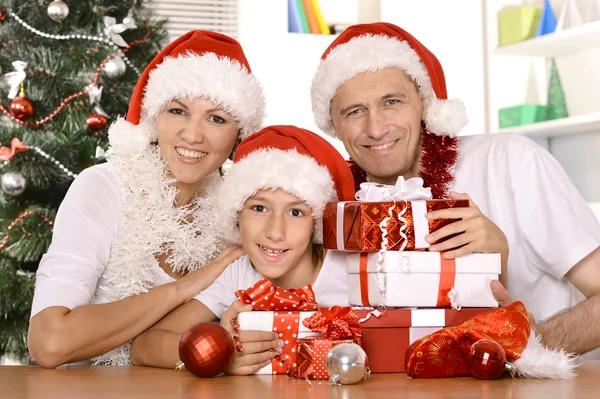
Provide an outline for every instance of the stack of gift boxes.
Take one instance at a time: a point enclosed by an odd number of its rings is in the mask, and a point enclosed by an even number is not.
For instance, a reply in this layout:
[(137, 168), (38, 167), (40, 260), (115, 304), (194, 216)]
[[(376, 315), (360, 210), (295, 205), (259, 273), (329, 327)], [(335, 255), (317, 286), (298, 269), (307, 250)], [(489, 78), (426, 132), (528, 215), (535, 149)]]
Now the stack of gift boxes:
[[(490, 289), (490, 280), (498, 279), (501, 268), (500, 254), (470, 254), (454, 259), (445, 259), (442, 253), (429, 251), (425, 236), (455, 221), (451, 219), (428, 220), (425, 216), (428, 212), (448, 208), (469, 206), (469, 200), (431, 200), (430, 190), (422, 187), (422, 179), (399, 179), (395, 187), (364, 182), (354, 201), (327, 204), (323, 219), (324, 247), (329, 250), (344, 251), (348, 276), (348, 301), (354, 308), (350, 313), (345, 309), (323, 309), (316, 313), (281, 310), (274, 312), (252, 312), (240, 315), (239, 322), (242, 329), (266, 330), (280, 328), (293, 330), (292, 338), (297, 342), (286, 341), (284, 356), (258, 372), (276, 374), (291, 370), (295, 376), (323, 379), (327, 377), (326, 373), (314, 372), (325, 368), (325, 354), (315, 348), (306, 352), (315, 355), (310, 359), (302, 358), (303, 368), (296, 356), (302, 345), (313, 345), (314, 335), (324, 337), (328, 347), (349, 339), (361, 345), (367, 354), (371, 372), (404, 372), (404, 353), (412, 342), (447, 326), (458, 325), (485, 311), (497, 306)], [(279, 320), (282, 314), (289, 314), (290, 322), (287, 326)], [(333, 324), (346, 331), (346, 335), (332, 330)], [(316, 329), (314, 319), (320, 319)]]

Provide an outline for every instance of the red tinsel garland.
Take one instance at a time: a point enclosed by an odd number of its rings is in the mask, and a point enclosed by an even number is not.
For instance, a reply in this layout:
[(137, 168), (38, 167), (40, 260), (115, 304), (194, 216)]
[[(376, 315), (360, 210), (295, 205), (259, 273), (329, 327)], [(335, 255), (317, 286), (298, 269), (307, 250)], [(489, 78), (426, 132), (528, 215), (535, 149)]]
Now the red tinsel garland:
[[(424, 122), (422, 122), (422, 128), (423, 140), (422, 144), (421, 169), (419, 175), (424, 181), (424, 187), (431, 187), (433, 198), (438, 199), (448, 198), (448, 189), (454, 178), (451, 170), (457, 161), (458, 153), (457, 147), (458, 143), (458, 138), (452, 138), (448, 136), (438, 136), (429, 132), (425, 127)], [(347, 162), (352, 172), (356, 191), (360, 190), (360, 184), (367, 181), (367, 175), (351, 158)]]

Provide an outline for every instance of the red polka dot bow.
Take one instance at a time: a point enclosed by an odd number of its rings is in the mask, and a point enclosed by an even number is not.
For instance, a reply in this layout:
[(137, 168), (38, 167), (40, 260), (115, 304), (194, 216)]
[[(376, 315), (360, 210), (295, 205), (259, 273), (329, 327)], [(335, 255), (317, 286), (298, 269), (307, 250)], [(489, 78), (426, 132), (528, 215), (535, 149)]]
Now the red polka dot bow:
[(284, 289), (274, 286), (268, 279), (264, 278), (245, 290), (240, 290), (236, 291), (236, 296), (241, 303), (246, 304), (252, 304), (255, 311), (278, 311), (282, 310), (301, 311), (308, 311), (317, 310), (318, 307), (312, 287), (309, 285), (296, 289)]
[(322, 308), (308, 318), (303, 321), (303, 324), (312, 331), (322, 333), (324, 337), (336, 339), (355, 337), (360, 343), (361, 329), (361, 325), (358, 321), (359, 317), (357, 313), (349, 307), (334, 306), (330, 308)]

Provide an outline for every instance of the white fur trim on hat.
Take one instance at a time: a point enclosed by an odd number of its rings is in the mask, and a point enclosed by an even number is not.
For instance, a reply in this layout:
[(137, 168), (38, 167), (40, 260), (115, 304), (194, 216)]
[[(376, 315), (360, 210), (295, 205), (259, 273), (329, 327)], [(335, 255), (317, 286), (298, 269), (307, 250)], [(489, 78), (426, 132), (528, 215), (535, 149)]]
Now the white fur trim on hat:
[(423, 96), (426, 107), (426, 122), (428, 130), (439, 135), (448, 135), (454, 137), (468, 123), (465, 108), (459, 100), (438, 100), (434, 91), (428, 71), (415, 50), (406, 42), (384, 35), (376, 35), (368, 34), (356, 37), (345, 43), (339, 45), (332, 49), (326, 58), (320, 62), (311, 87), (312, 108), (317, 126), (324, 132), (335, 137), (335, 129), (332, 122), (330, 106), (337, 89), (360, 73), (377, 71), (391, 67), (399, 67), (414, 80)]
[(332, 178), (327, 168), (318, 164), (314, 158), (301, 154), (294, 150), (284, 150), (269, 148), (254, 151), (232, 166), (227, 173), (219, 191), (220, 210), (219, 223), (224, 232), (225, 239), (232, 242), (242, 243), (238, 224), (239, 214), (243, 208), (245, 201), (263, 189), (280, 189), (289, 193), (306, 202), (312, 208), (312, 215), (315, 220), (315, 231), (313, 243), (322, 243), (322, 217), (326, 202), (337, 201), (337, 195)]
[(545, 346), (541, 341), (541, 337), (531, 330), (527, 345), (523, 351), (519, 359), (513, 362), (514, 374), (527, 378), (570, 379), (576, 377), (576, 370), (577, 366), (575, 362), (576, 356), (561, 349), (552, 349)]
[(241, 137), (244, 138), (260, 129), (264, 118), (266, 104), (261, 85), (256, 77), (250, 73), (237, 61), (211, 53), (199, 55), (189, 52), (187, 56), (167, 57), (150, 73), (143, 98), (141, 122), (154, 120), (166, 104), (175, 98), (198, 97), (206, 97), (224, 107), (225, 111), (230, 112), (238, 122), (241, 130)]
[(141, 153), (146, 148), (147, 148), (151, 140), (151, 132), (155, 130), (147, 126), (143, 123), (136, 125), (128, 121), (122, 117), (118, 117), (114, 123), (109, 127), (108, 134), (109, 141), (112, 152), (117, 155), (122, 156), (129, 154)]

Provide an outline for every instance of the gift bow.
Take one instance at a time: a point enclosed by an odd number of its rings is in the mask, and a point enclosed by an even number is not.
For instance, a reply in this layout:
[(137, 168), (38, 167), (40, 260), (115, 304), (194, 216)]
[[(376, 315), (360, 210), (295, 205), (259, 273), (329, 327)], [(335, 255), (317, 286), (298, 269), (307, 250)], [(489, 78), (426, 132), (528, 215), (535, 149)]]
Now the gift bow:
[(359, 318), (357, 313), (349, 307), (334, 306), (330, 308), (322, 308), (308, 318), (303, 321), (303, 324), (313, 332), (320, 332), (324, 337), (336, 339), (354, 337), (360, 339), (362, 325), (358, 322)]
[(9, 161), (16, 153), (28, 151), (28, 147), (17, 138), (13, 138), (11, 142), (11, 148), (4, 146), (0, 147), (0, 161)]
[(275, 287), (268, 279), (264, 278), (245, 290), (240, 290), (236, 291), (236, 296), (241, 303), (246, 304), (252, 304), (255, 311), (273, 311), (277, 310), (308, 311), (317, 310), (318, 307), (312, 287), (308, 285), (298, 289), (284, 289)]
[(10, 87), (8, 98), (13, 99), (17, 96), (19, 92), (20, 84), (24, 81), (26, 77), (25, 68), (27, 67), (27, 63), (22, 61), (14, 61), (12, 64), (15, 70), (15, 71), (7, 73), (4, 76)]
[(95, 112), (107, 118), (111, 117), (104, 111), (100, 105), (101, 96), (102, 96), (103, 87), (99, 87), (93, 83), (89, 88), (88, 94), (89, 98), (90, 104), (94, 106)]
[(103, 17), (103, 19), (105, 26), (104, 31), (105, 35), (117, 45), (121, 47), (127, 47), (128, 45), (126, 41), (121, 37), (120, 33), (121, 33), (128, 29), (134, 29), (138, 27), (132, 17), (129, 13), (128, 15), (121, 24), (117, 24), (114, 17), (107, 16)]
[(418, 200), (428, 200), (432, 199), (431, 188), (423, 187), (424, 182), (422, 178), (416, 177), (405, 180), (403, 176), (399, 176), (394, 186), (370, 182), (360, 183), (360, 189), (355, 195), (356, 200), (361, 201), (375, 202), (390, 201), (398, 201), (403, 200), (407, 201)]

